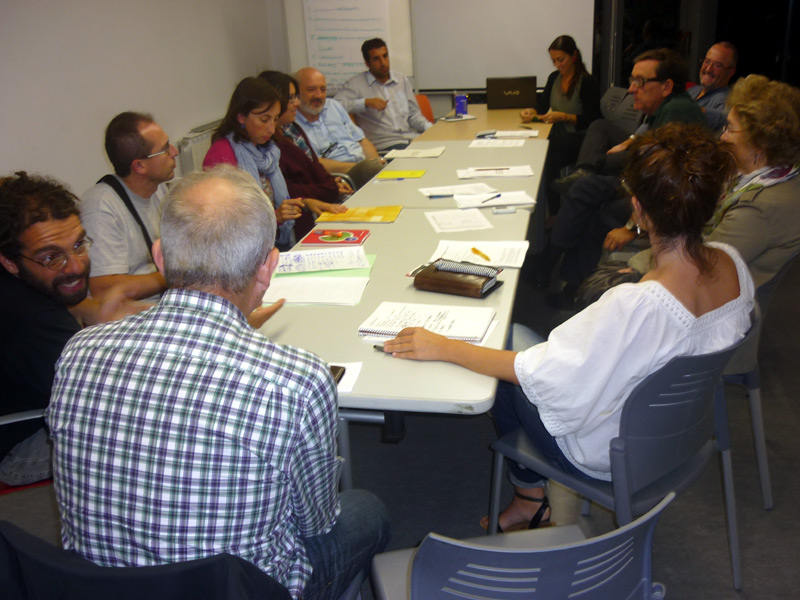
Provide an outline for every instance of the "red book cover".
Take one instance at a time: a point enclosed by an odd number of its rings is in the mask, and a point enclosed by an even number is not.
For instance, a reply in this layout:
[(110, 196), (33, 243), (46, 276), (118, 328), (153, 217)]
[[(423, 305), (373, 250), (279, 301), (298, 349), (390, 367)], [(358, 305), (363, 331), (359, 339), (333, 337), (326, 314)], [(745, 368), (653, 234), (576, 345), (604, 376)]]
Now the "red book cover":
[(363, 244), (370, 234), (370, 230), (360, 229), (339, 230), (337, 229), (315, 229), (308, 233), (301, 243), (305, 245), (345, 245), (350, 246)]

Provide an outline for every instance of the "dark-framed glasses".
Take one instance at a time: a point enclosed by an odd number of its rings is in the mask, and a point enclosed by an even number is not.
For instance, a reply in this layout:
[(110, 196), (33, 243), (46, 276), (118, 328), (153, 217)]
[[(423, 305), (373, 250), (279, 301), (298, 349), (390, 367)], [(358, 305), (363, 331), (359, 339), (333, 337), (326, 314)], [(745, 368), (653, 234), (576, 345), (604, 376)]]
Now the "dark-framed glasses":
[(93, 242), (90, 237), (85, 237), (75, 244), (71, 252), (61, 252), (49, 254), (41, 261), (26, 256), (22, 254), (18, 254), (18, 256), (52, 270), (59, 270), (63, 269), (71, 255), (81, 257), (87, 254)]
[(661, 82), (664, 80), (657, 78), (652, 78), (634, 77), (632, 75), (629, 79), (629, 84), (636, 87), (640, 89), (644, 87), (646, 83), (653, 82)]

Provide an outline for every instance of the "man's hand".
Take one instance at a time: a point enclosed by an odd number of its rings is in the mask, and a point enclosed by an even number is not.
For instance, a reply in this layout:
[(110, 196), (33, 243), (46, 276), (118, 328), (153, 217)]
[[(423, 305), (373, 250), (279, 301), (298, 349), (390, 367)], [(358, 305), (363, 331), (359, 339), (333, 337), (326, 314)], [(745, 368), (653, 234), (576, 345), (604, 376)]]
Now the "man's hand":
[(612, 154), (622, 152), (628, 149), (628, 148), (632, 142), (632, 138), (630, 138), (611, 148), (607, 152), (607, 154)]
[(275, 212), (278, 225), (279, 225), (289, 220), (297, 219), (301, 216), (304, 203), (302, 198), (291, 198), (283, 201), (280, 206), (278, 206)]
[(386, 109), (388, 102), (382, 98), (377, 97), (375, 98), (371, 98), (365, 99), (365, 106), (374, 110), (378, 111), (382, 111)]
[(247, 318), (248, 322), (254, 329), (258, 329), (283, 306), (285, 299), (281, 299), (269, 306), (263, 306), (253, 310)]
[(344, 180), (340, 177), (336, 177), (335, 180), (338, 188), (339, 194), (350, 194), (354, 193), (354, 192), (350, 185)]
[(604, 242), (604, 248), (613, 251), (621, 249), (636, 237), (636, 231), (628, 230), (625, 226), (620, 228), (612, 229), (607, 235)]
[(345, 206), (338, 204), (334, 204), (323, 202), (319, 200), (310, 198), (303, 198), (305, 204), (317, 217), (324, 212), (328, 212), (337, 214), (346, 212), (347, 208)]
[(532, 108), (528, 108), (530, 109), (525, 109), (520, 112), (520, 117), (522, 121), (526, 123), (531, 121), (538, 116), (536, 110)]

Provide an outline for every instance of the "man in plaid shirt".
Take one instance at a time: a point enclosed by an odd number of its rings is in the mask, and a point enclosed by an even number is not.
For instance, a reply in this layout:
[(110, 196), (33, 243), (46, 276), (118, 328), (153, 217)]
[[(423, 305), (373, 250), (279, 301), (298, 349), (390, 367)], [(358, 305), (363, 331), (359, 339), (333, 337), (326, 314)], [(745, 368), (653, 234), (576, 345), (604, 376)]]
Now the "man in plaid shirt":
[(287, 587), (294, 598), (336, 598), (388, 540), (388, 520), (382, 502), (364, 490), (337, 494), (340, 460), (335, 454), (337, 394), (328, 366), (316, 356), (299, 348), (274, 344), (249, 326), (245, 316), (258, 306), (279, 260), (274, 244), (275, 216), (269, 201), (249, 174), (223, 165), (207, 173), (195, 173), (175, 185), (163, 209), (160, 240), (153, 245), (153, 257), (169, 288), (157, 306), (120, 322), (89, 328), (71, 338), (59, 361), (47, 418), (54, 444), (54, 478), (61, 512), (63, 545), (104, 566), (152, 565), (193, 559), (227, 552), (252, 562)]

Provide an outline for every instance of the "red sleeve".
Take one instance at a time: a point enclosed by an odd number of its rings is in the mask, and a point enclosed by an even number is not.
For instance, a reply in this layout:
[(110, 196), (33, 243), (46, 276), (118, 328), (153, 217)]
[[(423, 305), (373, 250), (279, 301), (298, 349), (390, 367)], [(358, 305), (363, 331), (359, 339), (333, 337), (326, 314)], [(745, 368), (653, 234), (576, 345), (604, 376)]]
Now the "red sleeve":
[(286, 181), (290, 197), (303, 197), (314, 198), (325, 202), (334, 203), (338, 202), (338, 187), (334, 179), (319, 162), (310, 160), (305, 152), (291, 141), (286, 139), (279, 142), (275, 139), (281, 151), (280, 168)]
[(234, 166), (238, 166), (234, 151), (230, 143), (227, 139), (222, 138), (213, 143), (207, 152), (203, 162), (203, 169), (208, 169), (218, 164), (229, 164)]

